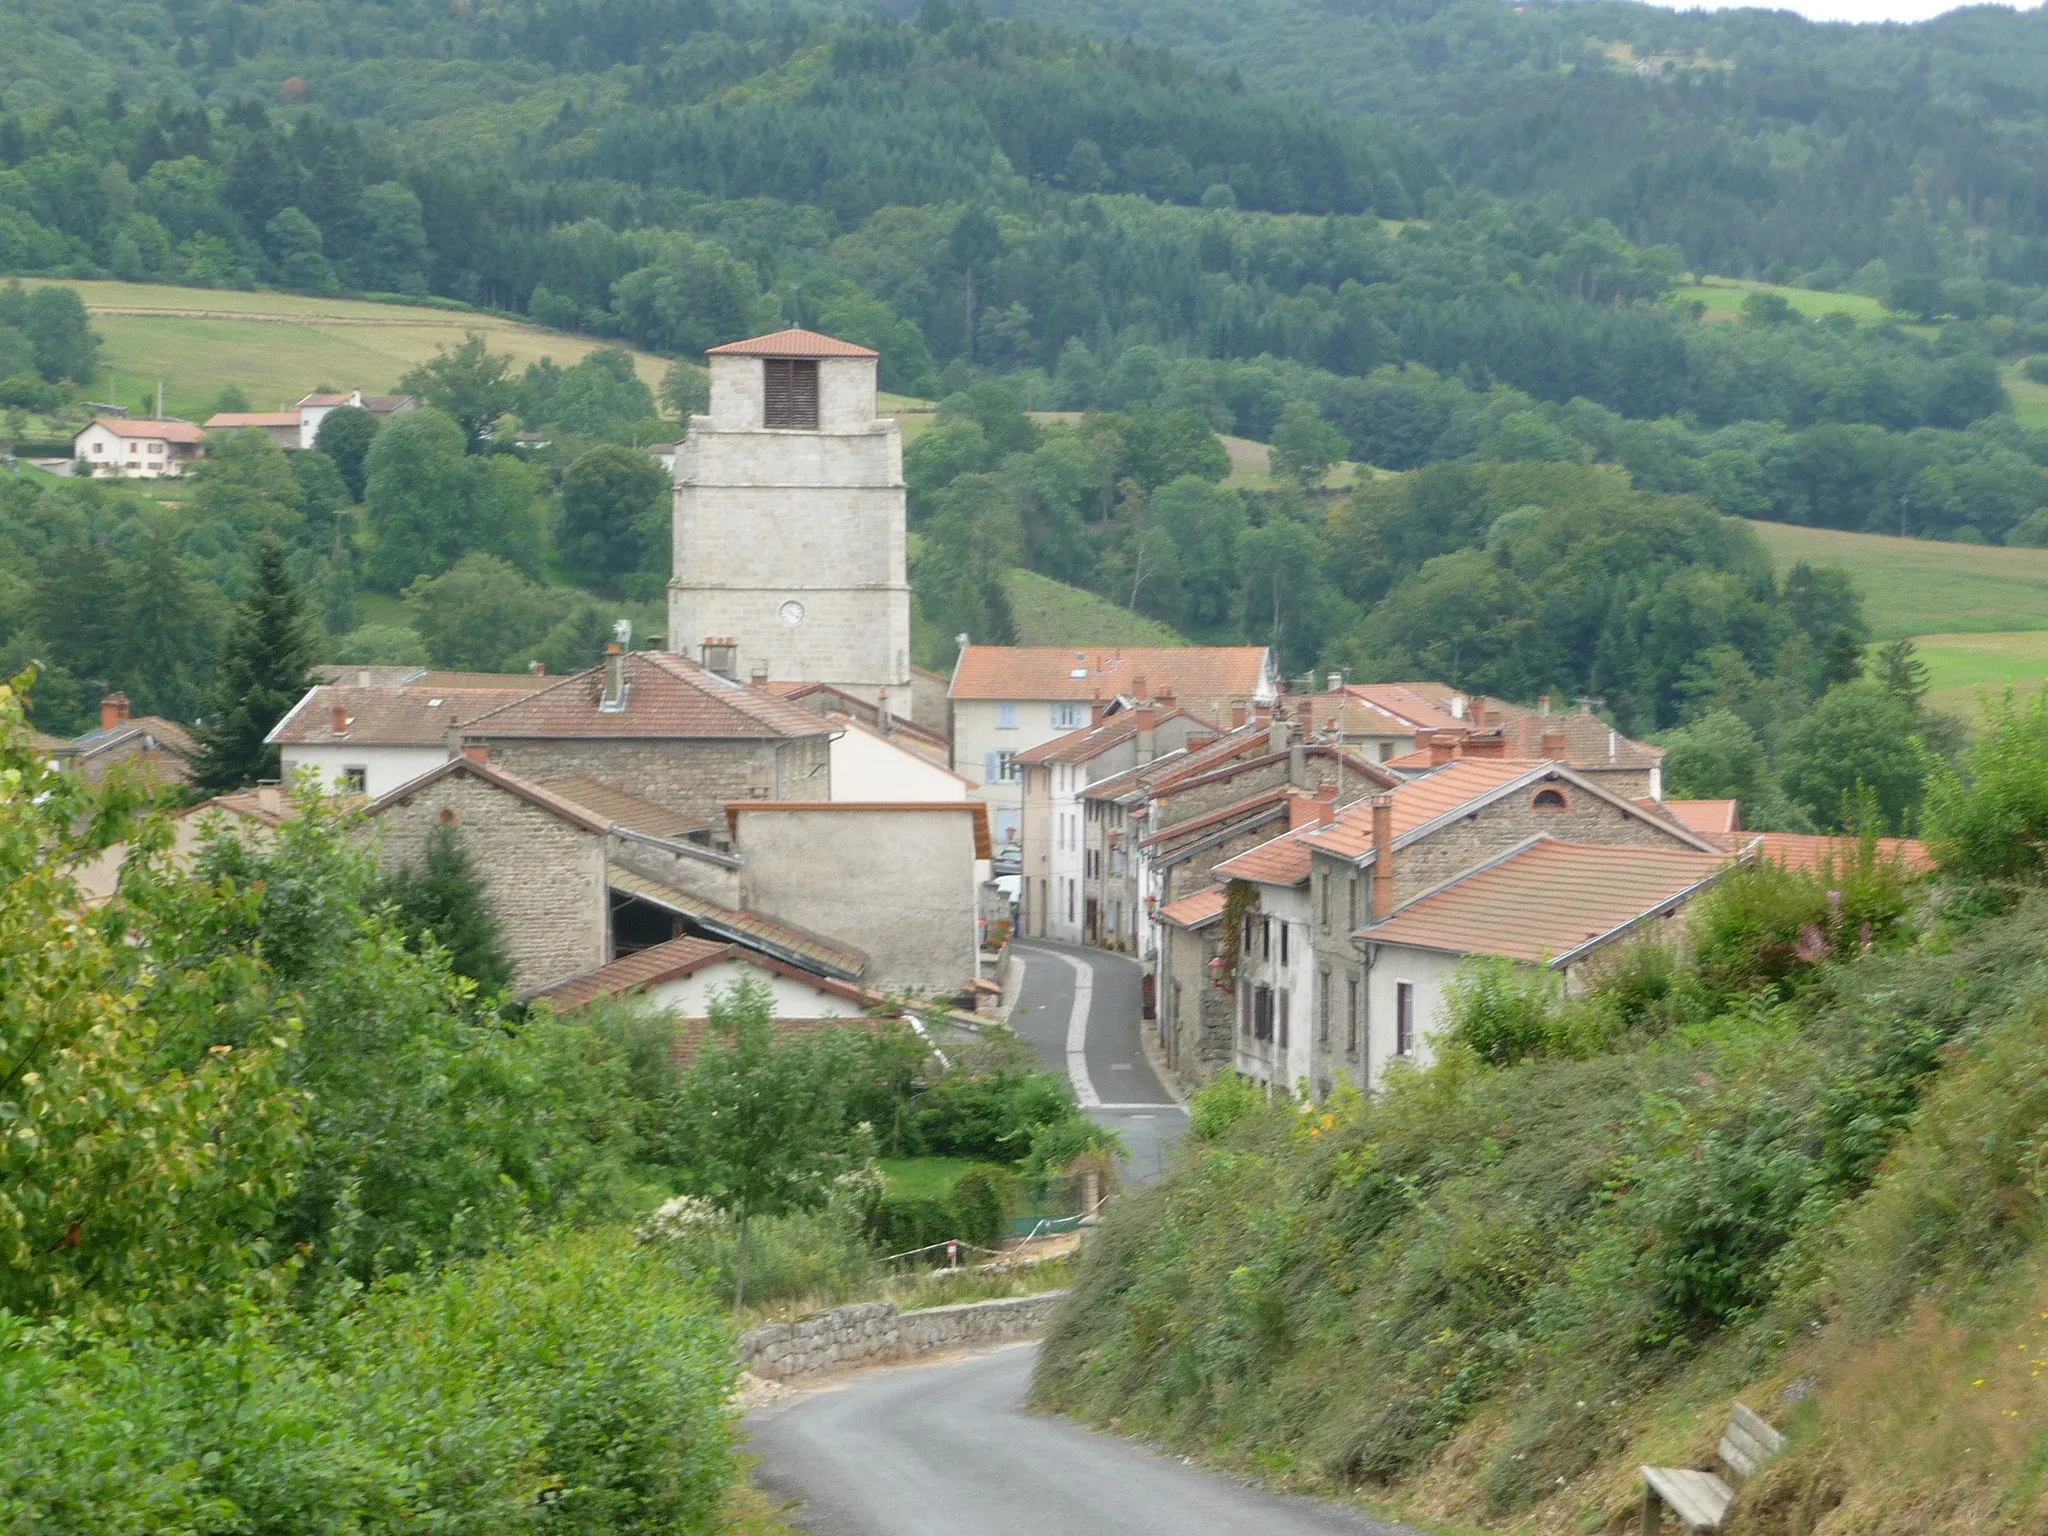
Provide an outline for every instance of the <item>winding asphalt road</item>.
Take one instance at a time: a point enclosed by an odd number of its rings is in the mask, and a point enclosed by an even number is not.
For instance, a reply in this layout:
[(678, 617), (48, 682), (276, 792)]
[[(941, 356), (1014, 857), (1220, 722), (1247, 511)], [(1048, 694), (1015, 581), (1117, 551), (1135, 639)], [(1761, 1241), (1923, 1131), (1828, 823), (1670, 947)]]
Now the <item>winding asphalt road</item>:
[(1377, 1522), (1346, 1505), (1274, 1495), (1243, 1486), (1113, 1436), (1094, 1434), (1061, 1419), (1021, 1411), (1037, 1346), (1023, 1343), (963, 1361), (867, 1374), (846, 1386), (758, 1409), (749, 1419), (759, 1483), (775, 1495), (803, 1502), (791, 1518), (815, 1536), (1333, 1536), (1418, 1536), (1410, 1530)]
[(1162, 1174), (1187, 1120), (1184, 1110), (1155, 1073), (1142, 1048), (1141, 968), (1128, 957), (1085, 947), (1019, 942), (1013, 950), (1024, 972), (1010, 1023), (1018, 1036), (1033, 1046), (1048, 1069), (1067, 1073), (1083, 1107), (1096, 1121), (1122, 1132), (1126, 1149), (1121, 1171), (1126, 1182), (1142, 1186)]

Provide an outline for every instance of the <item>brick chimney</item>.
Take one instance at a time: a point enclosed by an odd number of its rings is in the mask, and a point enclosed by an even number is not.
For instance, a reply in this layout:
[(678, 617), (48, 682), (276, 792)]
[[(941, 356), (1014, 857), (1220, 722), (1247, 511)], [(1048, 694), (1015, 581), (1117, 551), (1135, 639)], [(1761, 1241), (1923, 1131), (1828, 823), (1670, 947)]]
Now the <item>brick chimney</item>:
[(130, 718), (130, 701), (124, 693), (116, 691), (103, 697), (100, 707), (100, 730), (112, 731)]
[(546, 667), (544, 661), (536, 659), (529, 662), (527, 670), (533, 676), (542, 677), (546, 675)]
[(603, 691), (599, 704), (599, 711), (609, 713), (623, 712), (625, 705), (625, 687), (622, 648), (617, 642), (606, 644), (604, 655)]
[(1496, 728), (1484, 731), (1474, 732), (1464, 737), (1456, 746), (1456, 755), (1462, 758), (1483, 759), (1501, 759), (1507, 757), (1505, 735)]
[(1425, 732), (1431, 767), (1439, 766), (1449, 763), (1457, 754), (1459, 734), (1452, 731)]
[(1156, 696), (1156, 701), (1163, 713), (1172, 713), (1177, 707), (1177, 691), (1170, 685), (1159, 690)]
[(1299, 708), (1299, 720), (1302, 739), (1306, 740), (1312, 738), (1314, 731), (1314, 700), (1306, 697), (1301, 700)]
[(1394, 886), (1395, 862), (1393, 819), (1393, 800), (1390, 793), (1373, 796), (1371, 803), (1371, 817), (1375, 864), (1371, 878), (1370, 915), (1374, 924), (1383, 921), (1393, 912), (1395, 892)]
[(336, 705), (332, 708), (331, 717), (331, 734), (338, 736), (347, 734), (351, 722), (347, 709), (341, 705)]
[(1231, 726), (1233, 730), (1241, 729), (1245, 726), (1247, 718), (1247, 711), (1244, 701), (1233, 701), (1231, 708)]
[(1091, 702), (1090, 726), (1096, 726), (1101, 724), (1104, 716), (1104, 704), (1099, 694)]
[[(1333, 800), (1320, 791), (1312, 793), (1298, 789), (1291, 789), (1288, 796), (1289, 832), (1328, 824), (1333, 810)], [(1334, 786), (1330, 786), (1330, 793), (1334, 794)]]
[(1147, 678), (1142, 674), (1134, 677), (1132, 686), (1134, 698), (1140, 702), (1149, 701), (1150, 695)]

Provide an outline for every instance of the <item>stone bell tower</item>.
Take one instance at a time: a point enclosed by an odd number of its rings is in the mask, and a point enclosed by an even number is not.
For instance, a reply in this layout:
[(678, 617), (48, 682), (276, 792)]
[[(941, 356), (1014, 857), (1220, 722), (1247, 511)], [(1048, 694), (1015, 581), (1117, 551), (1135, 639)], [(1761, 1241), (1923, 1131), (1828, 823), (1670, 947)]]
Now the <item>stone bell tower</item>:
[(812, 331), (793, 329), (711, 349), (709, 414), (692, 417), (676, 461), (668, 645), (735, 681), (822, 681), (874, 702), (887, 689), (893, 713), (909, 714), (910, 632), (902, 437), (895, 420), (877, 417), (877, 353)]

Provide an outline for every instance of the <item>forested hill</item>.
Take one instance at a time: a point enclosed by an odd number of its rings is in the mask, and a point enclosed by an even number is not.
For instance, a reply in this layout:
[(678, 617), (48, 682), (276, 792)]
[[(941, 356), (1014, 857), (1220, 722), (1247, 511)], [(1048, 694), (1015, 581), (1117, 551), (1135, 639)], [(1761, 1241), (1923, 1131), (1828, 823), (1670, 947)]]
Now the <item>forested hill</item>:
[(1781, 11), (1676, 12), (1654, 5), (1437, 0), (992, 0), (995, 10), (1108, 35), (1169, 43), (1189, 59), (1239, 71), (1251, 84), (1414, 125), (1457, 181), (1507, 195), (1556, 195), (1575, 217), (1606, 217), (1641, 244), (1677, 243), (1693, 266), (1737, 274), (1831, 272), (1836, 282), (1876, 259), (1892, 270), (2042, 283), (2048, 272), (2048, 18), (2038, 9), (1971, 8), (1921, 25), (1824, 26)]

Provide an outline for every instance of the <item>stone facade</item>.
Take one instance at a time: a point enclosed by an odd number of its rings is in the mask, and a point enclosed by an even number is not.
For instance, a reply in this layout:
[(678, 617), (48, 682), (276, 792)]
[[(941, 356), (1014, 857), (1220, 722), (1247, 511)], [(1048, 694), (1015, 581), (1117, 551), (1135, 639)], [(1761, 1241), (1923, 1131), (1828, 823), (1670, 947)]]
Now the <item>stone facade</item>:
[(456, 826), (501, 927), (516, 989), (524, 991), (603, 965), (610, 959), (606, 836), (570, 822), (470, 773), (456, 771), (430, 781), (408, 796), (385, 803), (368, 824), (381, 862), (386, 869), (423, 863), (428, 839), (438, 824)]
[(1232, 1066), (1236, 1008), (1235, 994), (1217, 985), (1208, 963), (1221, 953), (1222, 923), (1214, 922), (1194, 930), (1161, 923), (1159, 1030), (1169, 1069), (1187, 1086), (1198, 1086), (1220, 1067)]
[(491, 763), (534, 782), (590, 776), (674, 811), (721, 837), (725, 829), (724, 807), (730, 801), (750, 799), (827, 799), (830, 795), (830, 739), (821, 728), (819, 736), (773, 739), (494, 738), (482, 733), (465, 738), (488, 746)]
[(712, 356), (710, 412), (693, 418), (677, 459), (673, 522), (673, 576), (669, 586), (669, 647), (696, 660), (708, 638), (736, 640), (735, 677), (765, 673), (770, 681), (823, 680), (873, 702), (888, 688), (893, 707), (908, 713), (912, 703), (905, 497), (901, 433), (895, 421), (876, 416), (876, 359), (826, 356), (818, 360), (819, 414), (816, 429), (768, 428), (764, 423), (764, 355)]
[(792, 1323), (758, 1325), (738, 1340), (738, 1364), (758, 1377), (782, 1381), (843, 1369), (906, 1360), (939, 1350), (1037, 1337), (1046, 1332), (1055, 1309), (1066, 1293), (1059, 1292), (903, 1312), (892, 1302), (850, 1304)]

